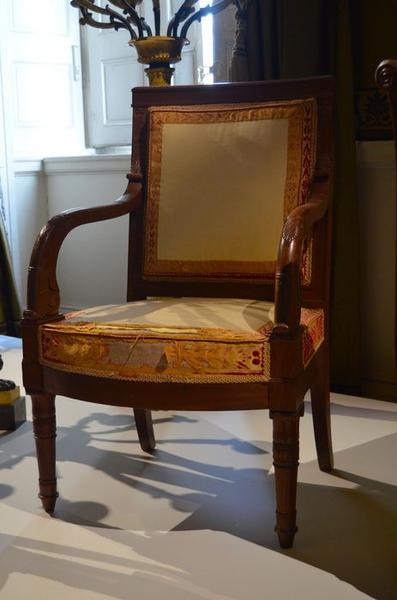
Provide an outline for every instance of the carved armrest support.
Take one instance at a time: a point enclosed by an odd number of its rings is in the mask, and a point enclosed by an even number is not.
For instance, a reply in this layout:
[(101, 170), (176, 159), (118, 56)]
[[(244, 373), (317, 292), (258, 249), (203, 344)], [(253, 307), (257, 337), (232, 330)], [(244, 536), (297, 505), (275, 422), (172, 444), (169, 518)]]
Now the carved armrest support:
[(56, 278), (56, 270), (58, 255), (63, 242), (67, 236), (72, 230), (81, 225), (115, 218), (132, 212), (140, 205), (142, 184), (135, 178), (130, 178), (130, 182), (123, 196), (111, 204), (84, 209), (72, 209), (53, 217), (42, 229), (33, 248), (28, 274), (28, 294), (27, 309), (24, 313), (24, 321), (44, 322), (48, 320), (54, 320), (58, 315), (60, 301), (59, 290)]
[(382, 88), (387, 93), (392, 119), (394, 131), (394, 141), (396, 152), (396, 158), (397, 156), (397, 59), (385, 60), (380, 63), (376, 70), (375, 76), (376, 82), (380, 88)]
[(276, 274), (275, 295), (275, 322), (274, 333), (282, 335), (289, 335), (298, 329), (300, 323), (301, 301), (301, 264), (305, 241), (310, 235), (313, 224), (325, 214), (328, 204), (329, 182), (328, 178), (318, 178), (314, 181), (308, 202), (295, 208), (290, 214), (284, 224), (280, 241)]
[(389, 91), (393, 88), (397, 88), (397, 60), (383, 60), (379, 65), (376, 70), (375, 77), (377, 85), (385, 90)]

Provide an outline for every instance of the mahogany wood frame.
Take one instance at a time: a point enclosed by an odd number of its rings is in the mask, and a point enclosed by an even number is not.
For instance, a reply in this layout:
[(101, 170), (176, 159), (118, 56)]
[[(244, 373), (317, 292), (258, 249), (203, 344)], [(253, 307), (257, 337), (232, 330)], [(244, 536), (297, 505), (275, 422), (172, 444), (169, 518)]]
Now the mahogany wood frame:
[[(296, 497), (299, 450), (299, 420), (303, 412), (303, 397), (310, 388), (318, 460), (321, 470), (330, 470), (333, 465), (330, 427), (328, 330), (331, 214), (329, 208), (333, 163), (333, 82), (330, 77), (303, 80), (157, 88), (137, 88), (133, 90), (133, 157), (126, 192), (113, 204), (87, 209), (68, 211), (51, 219), (41, 232), (33, 249), (28, 278), (28, 306), (23, 319), (23, 371), (25, 388), (32, 397), (34, 432), (38, 458), (40, 497), (46, 511), (53, 513), (57, 495), (55, 469), (55, 395), (114, 405), (133, 407), (139, 439), (143, 450), (154, 450), (155, 443), (150, 409), (179, 410), (269, 409), (273, 423), (274, 457), (277, 509), (276, 527), (281, 547), (291, 547), (296, 529)], [(184, 281), (149, 281), (143, 277), (143, 239), (145, 207), (147, 139), (147, 110), (148, 106), (256, 102), (315, 97), (318, 105), (318, 129), (316, 169), (308, 202), (294, 209), (286, 221), (281, 236), (276, 280)], [(210, 384), (139, 383), (68, 373), (40, 365), (39, 357), (39, 328), (41, 324), (61, 320), (65, 317), (59, 313), (59, 294), (56, 278), (56, 267), (59, 250), (68, 233), (79, 225), (118, 217), (125, 214), (131, 214), (128, 283), (128, 301), (143, 299), (149, 296), (196, 296), (274, 299), (276, 324), (271, 337), (271, 380), (267, 383)], [(300, 324), (300, 306), (324, 308), (326, 320), (325, 341), (305, 369), (302, 360), (302, 328)], [(300, 289), (300, 267), (305, 241), (310, 234), (313, 240), (313, 256), (312, 283), (306, 288)]]
[[(389, 101), (393, 123), (396, 169), (397, 171), (397, 59), (383, 60), (376, 69), (375, 78), (379, 87), (386, 91)], [(396, 237), (395, 262), (396, 283), (395, 281), (395, 319), (394, 332), (395, 364), (397, 370), (397, 234)], [(397, 233), (397, 220), (396, 222), (396, 235)], [(397, 201), (397, 194), (396, 196), (396, 203)]]

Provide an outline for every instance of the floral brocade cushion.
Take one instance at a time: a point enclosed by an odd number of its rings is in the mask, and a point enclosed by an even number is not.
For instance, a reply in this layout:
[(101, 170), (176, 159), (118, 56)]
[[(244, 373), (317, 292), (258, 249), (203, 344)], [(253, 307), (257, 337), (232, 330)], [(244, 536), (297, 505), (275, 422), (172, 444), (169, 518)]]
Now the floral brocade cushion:
[[(40, 360), (43, 365), (69, 372), (118, 379), (140, 381), (186, 383), (266, 382), (270, 379), (271, 351), (270, 337), (274, 323), (274, 304), (264, 301), (237, 299), (168, 298), (133, 302), (121, 305), (112, 305), (92, 308), (67, 315), (63, 321), (41, 325), (40, 330)], [(302, 360), (305, 367), (324, 340), (324, 315), (321, 309), (302, 309), (302, 323), (305, 327), (303, 339)]]

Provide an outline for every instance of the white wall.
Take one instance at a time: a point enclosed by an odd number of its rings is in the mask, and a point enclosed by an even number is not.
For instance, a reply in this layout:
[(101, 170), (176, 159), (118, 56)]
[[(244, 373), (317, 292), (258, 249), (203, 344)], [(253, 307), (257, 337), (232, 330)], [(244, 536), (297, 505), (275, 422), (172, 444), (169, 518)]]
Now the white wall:
[(396, 245), (396, 178), (393, 142), (359, 142), (357, 146), (357, 157), (359, 196), (360, 204), (361, 312), (362, 335), (361, 342), (362, 372), (365, 376), (363, 392), (367, 395), (381, 395), (397, 398), (397, 389), (394, 362), (395, 251)]
[[(58, 279), (61, 295), (61, 304), (65, 307), (74, 308), (111, 303), (124, 302), (126, 298), (127, 280), (128, 217), (125, 216), (114, 220), (83, 226), (73, 231), (66, 239), (59, 258)], [(126, 174), (129, 170), (129, 157), (113, 155), (108, 156), (76, 157), (72, 159), (49, 159), (44, 161), (47, 180), (48, 208), (50, 217), (70, 208), (95, 206), (112, 202), (124, 192), (127, 183)]]
[(77, 63), (80, 51), (78, 12), (64, 0), (0, 0), (0, 49), (2, 61), (2, 73), (7, 134), (7, 144), (13, 158), (39, 157), (63, 153), (74, 153), (84, 145), (84, 132), (81, 75)]
[(41, 228), (48, 221), (48, 214), (46, 184), (41, 161), (16, 161), (14, 165), (14, 178), (12, 212), (13, 218), (13, 227), (15, 228), (18, 241), (18, 252), (14, 254), (14, 268), (17, 286), (23, 307), (26, 302), (27, 268), (29, 264), (31, 252), (36, 238)]
[(26, 291), (26, 271), (33, 242), (39, 230), (48, 218), (46, 188), (41, 162), (42, 157), (57, 154), (81, 153), (84, 143), (84, 130), (81, 75), (78, 64), (80, 51), (78, 12), (66, 0), (0, 0), (0, 171), (3, 181), (5, 222), (11, 249), (16, 281), (21, 300), (25, 305)]

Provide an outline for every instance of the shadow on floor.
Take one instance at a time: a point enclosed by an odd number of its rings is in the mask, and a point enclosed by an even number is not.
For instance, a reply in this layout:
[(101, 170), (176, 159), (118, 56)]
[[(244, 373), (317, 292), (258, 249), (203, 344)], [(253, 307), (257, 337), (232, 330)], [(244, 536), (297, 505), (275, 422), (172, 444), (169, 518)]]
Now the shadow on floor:
[[(397, 596), (397, 486), (389, 482), (396, 482), (397, 433), (337, 453), (334, 459), (340, 470), (328, 475), (319, 472), (315, 461), (301, 465), (298, 492), (298, 531), (294, 550), (280, 552), (274, 532), (274, 478), (269, 474), (271, 456), (249, 443), (233, 438), (219, 439), (220, 429), (205, 423), (210, 435), (205, 439), (172, 437), (174, 442), (164, 450), (160, 440), (159, 449), (150, 456), (137, 450), (135, 435), (129, 452), (115, 452), (110, 444), (122, 434), (135, 428), (129, 416), (94, 413), (71, 428), (59, 427), (58, 460), (92, 465), (109, 477), (109, 486), (115, 480), (134, 490), (156, 499), (166, 499), (181, 515), (181, 520), (173, 530), (174, 536), (206, 530), (225, 533), (245, 543), (239, 546), (245, 569), (247, 548), (253, 543), (265, 552), (263, 570), (270, 568), (266, 562), (275, 550), (281, 562), (288, 558), (289, 569), (296, 560), (331, 574), (379, 600), (391, 600)], [(173, 599), (216, 597), (199, 595), (201, 562), (207, 563), (207, 558), (200, 555), (194, 568), (189, 561), (190, 578), (179, 573), (184, 558), (179, 551), (164, 556), (164, 545), (152, 543), (129, 531), (123, 531), (102, 522), (110, 509), (99, 502), (72, 502), (60, 499), (56, 515), (60, 520), (78, 524), (113, 542), (125, 544), (129, 548), (139, 548), (140, 560), (167, 566), (141, 571), (132, 560), (127, 567), (140, 573), (139, 577), (153, 577), (163, 585), (172, 581)], [(78, 549), (61, 550), (53, 544), (30, 542), (17, 538), (0, 568), (3, 584), (16, 568), (20, 573), (22, 567), (35, 574), (47, 565), (41, 575), (94, 591), (103, 591), (98, 582), (104, 575), (100, 570), (90, 575), (90, 568), (76, 563), (88, 556)], [(178, 443), (197, 447), (206, 443), (219, 458), (219, 464), (190, 459), (179, 452)], [(3, 437), (0, 441), (0, 468), (13, 468), (27, 457), (35, 455), (32, 447), (19, 454), (5, 445)], [(126, 591), (131, 580), (128, 576), (119, 593), (114, 589), (110, 595), (121, 599), (130, 598)], [(4, 487), (2, 497), (12, 505), (12, 489)], [(66, 554), (66, 563), (59, 569), (55, 553)], [(173, 424), (173, 432), (185, 423), (186, 417), (179, 417)], [(38, 557), (42, 552), (55, 554), (46, 564)], [(91, 431), (93, 422), (108, 427), (102, 431)], [(111, 565), (113, 561), (106, 555), (96, 559)], [(188, 502), (198, 507), (192, 512), (185, 510)], [(103, 445), (100, 449), (94, 447), (97, 440)], [(103, 448), (104, 441), (109, 444), (108, 450)], [(212, 554), (212, 563), (219, 558)]]

